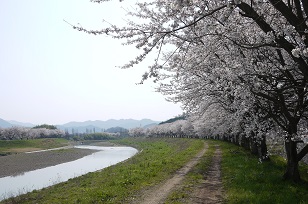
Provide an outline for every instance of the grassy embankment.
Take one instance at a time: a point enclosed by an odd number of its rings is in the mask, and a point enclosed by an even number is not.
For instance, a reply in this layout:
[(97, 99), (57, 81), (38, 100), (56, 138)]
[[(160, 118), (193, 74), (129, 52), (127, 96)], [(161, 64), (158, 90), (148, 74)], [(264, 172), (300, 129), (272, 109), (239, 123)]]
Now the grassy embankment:
[(45, 139), (41, 139), (23, 140), (0, 140), (0, 155), (6, 155), (16, 153), (45, 149), (55, 148), (68, 145), (68, 140), (57, 138), (49, 138)]
[(141, 150), (139, 154), (123, 163), (107, 168), (102, 171), (91, 173), (85, 175), (54, 186), (4, 201), (4, 203), (122, 203), (133, 202), (134, 199), (142, 189), (152, 186), (167, 178), (195, 155), (203, 146), (203, 140), (183, 139), (129, 139), (120, 142), (127, 145), (134, 146)]
[(223, 154), (223, 164), (222, 162), (223, 179), (227, 194), (227, 199), (228, 203), (303, 203), (301, 204), (308, 203), (308, 165), (300, 164), (300, 173), (303, 180), (302, 182), (297, 184), (290, 181), (284, 181), (282, 178), (286, 168), (286, 161), (282, 157), (276, 156), (271, 156), (271, 161), (267, 162), (259, 163), (257, 157), (252, 155), (243, 149), (228, 143), (221, 143), (221, 147), (224, 149)]
[[(202, 146), (201, 140), (157, 139), (153, 140), (141, 139), (124, 140), (124, 144), (130, 145), (144, 150), (140, 153), (127, 161), (99, 172), (88, 174), (40, 191), (36, 191), (7, 201), (7, 203), (122, 203), (126, 203), (136, 197), (142, 188), (149, 188), (168, 177), (177, 169), (194, 155), (195, 155)], [(303, 182), (298, 184), (288, 181), (283, 181), (282, 176), (284, 172), (286, 163), (281, 157), (271, 156), (271, 162), (258, 163), (258, 158), (242, 148), (228, 143), (217, 141), (207, 141), (209, 145), (209, 149), (201, 161), (186, 177), (182, 187), (171, 193), (166, 203), (185, 203), (189, 198), (194, 189), (205, 176), (207, 169), (211, 162), (215, 149), (215, 145), (219, 145), (223, 152), (222, 170), (225, 200), (225, 203), (308, 203), (308, 165), (300, 165), (301, 174)]]
[(300, 166), (301, 176), (304, 181), (298, 184), (288, 181), (283, 181), (282, 176), (286, 167), (286, 162), (283, 158), (276, 156), (271, 156), (271, 161), (269, 162), (259, 163), (258, 158), (242, 148), (229, 143), (217, 141), (208, 141), (209, 146), (209, 150), (198, 165), (188, 174), (182, 186), (170, 195), (166, 203), (171, 204), (182, 203), (186, 203), (194, 189), (202, 180), (206, 175), (205, 173), (212, 160), (212, 156), (215, 150), (214, 145), (219, 145), (223, 152), (222, 169), (225, 203), (270, 203), (283, 203), (290, 204), (288, 203), (301, 204), (308, 203), (308, 165), (301, 164)]

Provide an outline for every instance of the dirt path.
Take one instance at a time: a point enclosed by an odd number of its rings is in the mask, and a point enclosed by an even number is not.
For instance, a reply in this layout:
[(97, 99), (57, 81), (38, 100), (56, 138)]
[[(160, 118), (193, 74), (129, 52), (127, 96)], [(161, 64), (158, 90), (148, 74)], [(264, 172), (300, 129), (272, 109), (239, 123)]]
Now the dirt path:
[(211, 165), (207, 173), (206, 174), (205, 178), (200, 186), (196, 188), (195, 192), (193, 193), (192, 200), (191, 204), (211, 204), (222, 203), (223, 199), (222, 191), (221, 170), (221, 150), (217, 146), (215, 151)]
[(143, 194), (147, 196), (143, 198), (142, 198), (140, 203), (143, 204), (157, 204), (164, 203), (164, 201), (172, 190), (179, 185), (184, 178), (187, 173), (195, 166), (206, 151), (206, 150), (208, 146), (205, 142), (205, 147), (190, 161), (183, 167), (175, 173), (175, 175), (171, 178), (166, 181), (161, 185), (154, 189), (150, 189), (149, 193), (148, 191)]

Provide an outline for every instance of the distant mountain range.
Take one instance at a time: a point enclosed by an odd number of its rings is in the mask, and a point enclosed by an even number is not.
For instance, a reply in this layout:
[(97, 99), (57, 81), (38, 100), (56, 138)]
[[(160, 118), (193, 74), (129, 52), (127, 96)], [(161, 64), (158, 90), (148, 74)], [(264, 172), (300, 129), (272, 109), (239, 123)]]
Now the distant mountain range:
[(2, 128), (6, 128), (15, 126), (22, 127), (33, 127), (36, 125), (29, 123), (25, 123), (12, 120), (8, 121), (4, 120), (0, 118), (0, 127)]
[(12, 120), (9, 120), (11, 121), (7, 121), (14, 126), (31, 127), (34, 127), (36, 125), (29, 123), (25, 123)]
[(7, 121), (6, 121), (2, 119), (0, 119), (0, 127), (5, 128), (12, 127), (13, 125)]
[[(112, 119), (105, 121), (97, 120), (93, 121), (75, 122), (71, 122), (61, 125), (57, 125), (58, 129), (66, 130), (70, 132), (74, 131), (79, 133), (83, 133), (88, 131), (91, 132), (95, 131), (96, 132), (100, 132), (107, 129), (115, 127), (121, 127), (127, 129), (129, 129), (137, 127), (150, 127), (156, 125), (160, 123), (160, 121), (155, 121), (148, 119), (137, 120), (131, 119), (121, 119), (119, 120)], [(16, 126), (31, 127), (35, 126), (34, 124), (15, 121), (6, 121), (2, 119), (0, 119), (0, 127), (4, 128), (9, 127)]]
[(105, 129), (113, 127), (122, 127), (128, 129), (136, 127), (141, 127), (154, 123), (158, 124), (159, 122), (160, 121), (155, 121), (148, 119), (137, 120), (131, 119), (121, 119), (119, 120), (112, 119), (105, 121), (97, 120), (93, 121), (77, 122), (70, 122), (59, 126), (64, 127), (69, 127), (88, 126), (94, 126)]
[(65, 130), (71, 131), (70, 130), (74, 129), (74, 131), (78, 131), (80, 133), (95, 130), (96, 132), (100, 132), (100, 131), (115, 127), (121, 127), (127, 129), (129, 129), (137, 127), (147, 127), (151, 126), (156, 125), (160, 122), (159, 121), (155, 121), (148, 119), (137, 120), (131, 119), (121, 119), (119, 120), (112, 119), (105, 121), (97, 120), (93, 121), (77, 122), (71, 122), (61, 125), (56, 126), (60, 129)]

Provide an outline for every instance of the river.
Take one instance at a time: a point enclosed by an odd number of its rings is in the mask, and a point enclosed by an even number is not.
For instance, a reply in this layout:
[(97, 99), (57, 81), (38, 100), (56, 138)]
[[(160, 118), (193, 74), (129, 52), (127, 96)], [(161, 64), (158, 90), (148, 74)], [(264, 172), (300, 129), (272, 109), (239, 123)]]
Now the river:
[(100, 150), (90, 155), (77, 160), (57, 165), (31, 171), (15, 176), (11, 176), (0, 178), (0, 200), (26, 193), (34, 190), (38, 190), (55, 184), (69, 180), (69, 179), (83, 175), (87, 173), (96, 171), (118, 163), (127, 159), (133, 156), (138, 152), (135, 148), (129, 147), (108, 147), (88, 146), (83, 145), (79, 146), (75, 146), (75, 148), (83, 148), (87, 149)]

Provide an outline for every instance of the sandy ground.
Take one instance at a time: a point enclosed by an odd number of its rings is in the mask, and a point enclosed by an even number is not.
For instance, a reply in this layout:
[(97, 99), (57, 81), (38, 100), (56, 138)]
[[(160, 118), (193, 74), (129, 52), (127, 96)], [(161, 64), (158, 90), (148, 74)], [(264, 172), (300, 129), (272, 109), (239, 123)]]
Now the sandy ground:
[(0, 178), (3, 177), (21, 174), (25, 172), (29, 171), (59, 164), (75, 160), (91, 154), (97, 151), (93, 150), (75, 148), (68, 149), (58, 150), (52, 151), (40, 152), (28, 154), (29, 153), (21, 153), (12, 155), (4, 156), (0, 156)]

